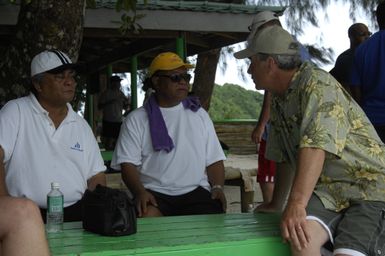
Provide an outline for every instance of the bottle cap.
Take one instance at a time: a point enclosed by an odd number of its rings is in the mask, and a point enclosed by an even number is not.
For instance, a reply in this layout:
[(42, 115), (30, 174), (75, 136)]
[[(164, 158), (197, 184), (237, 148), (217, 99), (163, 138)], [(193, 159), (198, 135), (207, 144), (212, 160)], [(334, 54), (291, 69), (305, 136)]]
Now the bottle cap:
[(56, 189), (60, 188), (60, 186), (58, 182), (51, 182), (51, 187), (52, 189)]

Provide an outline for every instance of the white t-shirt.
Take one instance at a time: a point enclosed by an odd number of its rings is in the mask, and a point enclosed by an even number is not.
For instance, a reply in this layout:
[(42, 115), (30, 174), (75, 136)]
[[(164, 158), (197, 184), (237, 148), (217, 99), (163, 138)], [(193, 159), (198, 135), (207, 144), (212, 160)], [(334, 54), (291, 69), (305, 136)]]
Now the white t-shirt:
[(196, 112), (184, 108), (182, 103), (172, 108), (160, 108), (162, 114), (169, 134), (173, 141), (175, 146), (170, 152), (153, 150), (148, 117), (146, 110), (142, 107), (130, 113), (123, 123), (118, 141), (112, 159), (112, 168), (120, 170), (120, 163), (131, 163), (137, 166), (140, 173), (140, 179), (145, 188), (169, 195), (179, 195), (187, 193), (200, 186), (208, 190), (210, 189), (206, 172), (206, 167), (220, 160), (225, 160), (224, 154), (214, 129), (213, 123), (205, 110), (201, 108)]
[(80, 200), (87, 187), (87, 180), (98, 173), (106, 169), (97, 143), (91, 129), (85, 120), (74, 112), (72, 108), (68, 103), (68, 114), (56, 130), (47, 112), (38, 102), (34, 95), (30, 94), (29, 96), (10, 101), (0, 110), (0, 142), (5, 154), (4, 159), (7, 189), (10, 195), (17, 197), (27, 197), (34, 201), (42, 208), (46, 208), (46, 197), (50, 189), (50, 183), (54, 181), (60, 183), (60, 189), (64, 195), (64, 207), (69, 206)]

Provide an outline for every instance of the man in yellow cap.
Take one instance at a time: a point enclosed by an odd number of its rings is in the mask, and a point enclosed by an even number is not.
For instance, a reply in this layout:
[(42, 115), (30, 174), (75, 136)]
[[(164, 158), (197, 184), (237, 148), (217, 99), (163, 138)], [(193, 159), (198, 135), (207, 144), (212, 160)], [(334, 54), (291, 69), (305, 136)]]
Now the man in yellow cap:
[(164, 52), (155, 57), (150, 66), (148, 72), (149, 87), (155, 91), (143, 107), (131, 112), (123, 123), (111, 163), (112, 168), (121, 169), (123, 180), (136, 199), (138, 212), (140, 217), (198, 214), (223, 213), (226, 208), (226, 200), (223, 192), (224, 178), (224, 168), (223, 161), (225, 157), (215, 132), (213, 124), (206, 111), (201, 108), (198, 100), (188, 96), (191, 75), (186, 71), (194, 67), (190, 64), (186, 63), (176, 54), (171, 52)]

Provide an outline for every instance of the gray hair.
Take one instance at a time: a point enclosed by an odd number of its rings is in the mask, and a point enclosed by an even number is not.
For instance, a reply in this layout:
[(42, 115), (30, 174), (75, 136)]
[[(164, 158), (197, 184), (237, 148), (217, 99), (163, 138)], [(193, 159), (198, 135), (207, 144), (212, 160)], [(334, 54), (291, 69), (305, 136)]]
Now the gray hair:
[(40, 73), (35, 75), (31, 78), (32, 80), (32, 82), (40, 84), (42, 80), (44, 77), (44, 73)]
[(40, 84), (43, 79), (45, 74), (44, 73), (41, 73), (34, 75), (31, 79), (30, 91), (31, 91), (36, 97), (38, 93), (34, 85), (34, 83)]
[(258, 53), (258, 56), (259, 60), (263, 61), (267, 60), (268, 57), (272, 57), (275, 61), (280, 69), (287, 70), (292, 70), (298, 67), (302, 64), (302, 60), (300, 55), (298, 54), (295, 55), (271, 54)]

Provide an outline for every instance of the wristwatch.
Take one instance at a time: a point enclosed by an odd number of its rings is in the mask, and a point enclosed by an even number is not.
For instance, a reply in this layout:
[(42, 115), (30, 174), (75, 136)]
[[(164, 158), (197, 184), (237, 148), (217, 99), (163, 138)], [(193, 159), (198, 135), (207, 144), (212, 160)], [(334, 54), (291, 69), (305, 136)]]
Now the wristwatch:
[(211, 187), (211, 191), (216, 190), (223, 190), (223, 186), (221, 185), (214, 185)]

